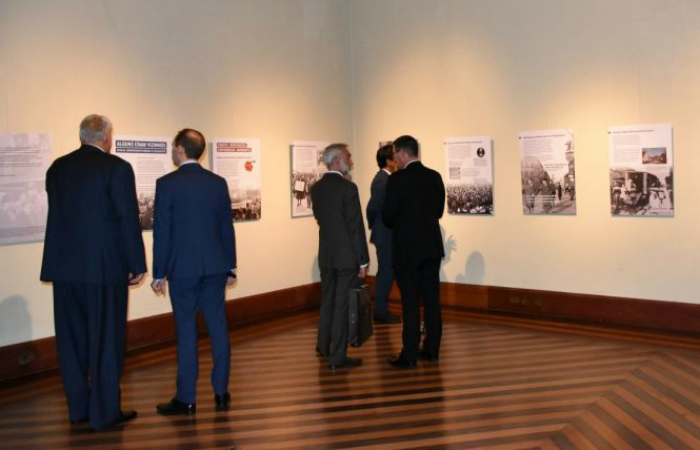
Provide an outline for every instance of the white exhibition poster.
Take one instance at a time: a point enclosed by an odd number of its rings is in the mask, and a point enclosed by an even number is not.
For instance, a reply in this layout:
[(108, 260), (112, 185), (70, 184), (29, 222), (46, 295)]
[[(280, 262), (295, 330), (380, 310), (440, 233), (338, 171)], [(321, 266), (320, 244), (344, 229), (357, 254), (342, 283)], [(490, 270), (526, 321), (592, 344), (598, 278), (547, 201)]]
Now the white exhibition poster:
[(559, 129), (555, 130), (523, 132), (519, 133), (519, 144), (521, 152), (521, 173), (522, 201), (524, 214), (544, 214), (571, 215), (576, 214), (575, 161), (573, 131), (568, 129)]
[(114, 137), (113, 149), (115, 154), (130, 163), (135, 173), (137, 194), (139, 210), (139, 219), (143, 230), (151, 230), (153, 226), (155, 191), (156, 179), (172, 171), (174, 167), (170, 149), (171, 147), (170, 138), (162, 137), (128, 136), (120, 135)]
[(671, 124), (647, 124), (645, 125), (619, 126), (609, 127), (610, 181), (611, 211), (613, 215), (621, 215), (674, 216), (673, 165), (673, 133)]
[(235, 222), (259, 220), (261, 216), (261, 146), (259, 139), (237, 138), (219, 138), (212, 141), (212, 171), (226, 179), (231, 199), (232, 216)]
[(48, 134), (12, 133), (14, 134), (0, 134), (0, 245), (40, 241), (44, 239), (48, 208), (48, 201), (45, 188), (45, 176), (51, 160), (50, 138)]
[(292, 217), (301, 217), (313, 215), (310, 190), (313, 185), (327, 170), (322, 159), (322, 154), (324, 150), (330, 143), (326, 141), (293, 141), (291, 148), (291, 193)]
[(444, 144), (447, 167), (447, 177), (446, 184), (448, 213), (453, 214), (493, 214), (493, 182), (492, 139), (487, 136), (476, 136), (474, 137), (460, 137), (446, 138)]

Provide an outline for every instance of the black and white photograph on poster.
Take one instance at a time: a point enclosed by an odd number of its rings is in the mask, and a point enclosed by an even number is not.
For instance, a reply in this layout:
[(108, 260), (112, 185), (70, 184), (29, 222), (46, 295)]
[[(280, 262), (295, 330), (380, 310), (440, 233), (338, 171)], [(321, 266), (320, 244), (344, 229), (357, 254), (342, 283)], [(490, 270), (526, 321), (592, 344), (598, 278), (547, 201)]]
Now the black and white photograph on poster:
[(170, 139), (165, 137), (151, 137), (119, 135), (114, 137), (113, 149), (115, 154), (130, 163), (135, 173), (137, 197), (139, 209), (139, 218), (142, 230), (152, 230), (153, 226), (156, 179), (172, 171), (175, 167), (172, 160)]
[(294, 141), (291, 147), (291, 192), (292, 218), (304, 217), (313, 215), (312, 204), (310, 193), (311, 188), (327, 170), (322, 159), (322, 154), (324, 150), (330, 143), (326, 141)]
[(576, 215), (575, 160), (573, 130), (565, 129), (543, 131), (521, 132), (519, 136), (519, 144), (521, 152), (521, 190), (523, 210), (525, 214)]
[(232, 215), (234, 222), (254, 221), (261, 219), (261, 147), (259, 139), (241, 138), (219, 138), (212, 141), (212, 171), (226, 179), (231, 199)]
[(492, 139), (487, 136), (476, 136), (474, 137), (461, 137), (445, 138), (444, 145), (447, 167), (446, 188), (448, 213), (453, 214), (463, 214), (486, 215), (493, 214), (493, 175), (492, 152)]
[(48, 134), (10, 133), (12, 134), (0, 134), (0, 245), (40, 241), (44, 239), (48, 208), (48, 201), (45, 188), (45, 175), (50, 165), (51, 155), (50, 139)]
[(610, 198), (612, 215), (643, 216), (674, 216), (673, 151), (672, 124), (644, 124), (628, 126), (608, 127), (610, 160)]

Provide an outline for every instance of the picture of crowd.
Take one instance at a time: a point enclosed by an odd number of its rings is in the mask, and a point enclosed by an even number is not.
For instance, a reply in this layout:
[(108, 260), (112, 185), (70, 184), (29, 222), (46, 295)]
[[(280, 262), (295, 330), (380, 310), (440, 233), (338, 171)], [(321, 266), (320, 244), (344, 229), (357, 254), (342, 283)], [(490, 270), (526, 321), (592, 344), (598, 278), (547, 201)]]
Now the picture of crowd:
[(318, 174), (315, 172), (294, 172), (292, 178), (292, 192), (295, 208), (305, 208), (309, 210), (312, 208), (312, 202), (310, 194), (310, 190), (311, 188), (319, 178)]
[(143, 230), (153, 230), (154, 210), (154, 204), (155, 192), (147, 193), (141, 191), (138, 195), (139, 219), (141, 226)]
[(253, 198), (240, 202), (232, 203), (232, 213), (234, 222), (238, 222), (258, 220), (261, 218), (261, 199), (259, 195), (255, 198)]
[(447, 193), (447, 200), (448, 212), (451, 214), (493, 214), (493, 190), (491, 184), (461, 184), (459, 185), (448, 185), (446, 189)]

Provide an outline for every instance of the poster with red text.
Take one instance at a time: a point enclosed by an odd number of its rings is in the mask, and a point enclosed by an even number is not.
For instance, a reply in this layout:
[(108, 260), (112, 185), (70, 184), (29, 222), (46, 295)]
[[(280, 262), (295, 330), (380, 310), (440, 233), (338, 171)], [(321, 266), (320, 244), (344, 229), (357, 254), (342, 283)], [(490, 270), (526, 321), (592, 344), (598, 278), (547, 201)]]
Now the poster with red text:
[(261, 145), (259, 139), (247, 138), (221, 138), (213, 140), (212, 146), (212, 166), (213, 172), (225, 178), (227, 182), (231, 199), (232, 214), (235, 222), (252, 221), (261, 219)]

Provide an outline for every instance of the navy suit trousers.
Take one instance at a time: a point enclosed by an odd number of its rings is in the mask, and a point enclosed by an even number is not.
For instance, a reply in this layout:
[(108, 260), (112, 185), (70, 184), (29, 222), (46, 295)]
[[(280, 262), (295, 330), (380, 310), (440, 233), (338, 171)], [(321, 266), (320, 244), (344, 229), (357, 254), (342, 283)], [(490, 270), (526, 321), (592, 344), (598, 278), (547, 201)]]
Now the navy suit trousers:
[(390, 241), (387, 243), (375, 243), (378, 264), (378, 268), (375, 280), (375, 307), (374, 316), (383, 316), (388, 315), (388, 300), (394, 279), (392, 252), (392, 245)]
[(219, 395), (228, 392), (230, 372), (230, 347), (225, 305), (225, 292), (226, 274), (218, 274), (193, 277), (169, 278), (170, 296), (175, 318), (178, 342), (177, 349), (177, 359), (178, 369), (176, 398), (181, 402), (188, 404), (196, 403), (196, 388), (198, 376), (198, 339), (197, 312), (201, 310), (210, 336), (213, 362), (211, 381), (214, 392)]
[(122, 373), (126, 341), (126, 329), (128, 285), (109, 285), (54, 281), (54, 313), (57, 348), (68, 406), (70, 421), (79, 421), (88, 419), (91, 426), (96, 429), (101, 429), (117, 420), (121, 413), (119, 381)]

